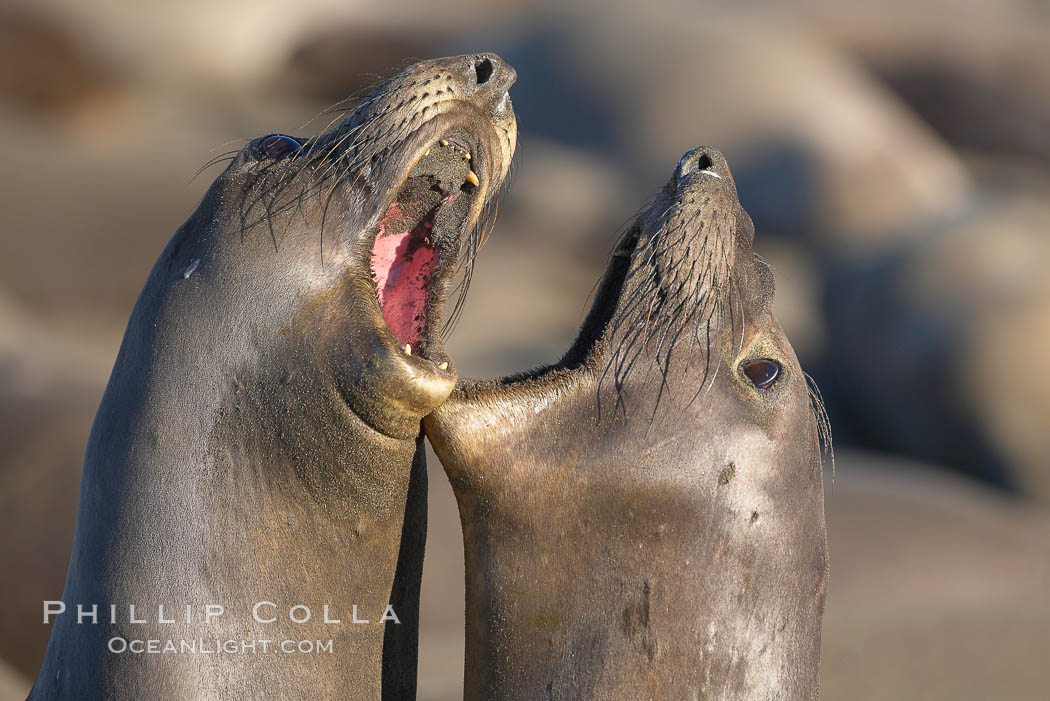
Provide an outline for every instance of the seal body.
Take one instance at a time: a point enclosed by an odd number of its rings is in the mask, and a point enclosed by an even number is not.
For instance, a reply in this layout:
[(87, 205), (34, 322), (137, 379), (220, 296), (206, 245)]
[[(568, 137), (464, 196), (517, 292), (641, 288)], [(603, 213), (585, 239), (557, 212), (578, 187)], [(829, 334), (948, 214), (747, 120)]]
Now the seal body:
[(31, 699), (413, 698), (415, 692), (418, 593), (426, 525), (426, 485), (420, 419), (452, 391), (456, 373), (439, 345), (441, 306), (456, 272), (475, 247), (484, 211), (507, 171), (515, 141), (515, 121), (507, 94), (515, 72), (489, 53), (419, 63), (378, 87), (353, 114), (312, 140), (275, 135), (253, 141), (236, 156), (160, 255), (134, 309), (86, 449), (75, 539), (63, 600)]
[(466, 699), (808, 699), (817, 697), (821, 621), (827, 568), (820, 435), (826, 424), (793, 352), (772, 313), (773, 279), (769, 267), (752, 252), (753, 226), (740, 205), (726, 161), (715, 149), (697, 148), (683, 156), (670, 182), (620, 240), (577, 340), (559, 364), (499, 381), (463, 382), (450, 399), (424, 420), (425, 430), (451, 480), (459, 504), (465, 544), (467, 605)]

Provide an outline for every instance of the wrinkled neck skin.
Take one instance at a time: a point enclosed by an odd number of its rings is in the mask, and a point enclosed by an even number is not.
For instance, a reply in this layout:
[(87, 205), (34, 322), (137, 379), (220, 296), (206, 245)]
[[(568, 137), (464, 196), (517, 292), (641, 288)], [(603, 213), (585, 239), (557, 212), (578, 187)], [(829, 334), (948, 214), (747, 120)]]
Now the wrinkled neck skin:
[[(724, 157), (708, 149), (710, 174), (677, 175), (620, 241), (577, 341), (558, 365), (499, 381), (461, 383), (452, 397), (424, 421), (425, 430), (451, 480), (459, 504), (466, 552), (467, 624), (466, 698), (508, 699), (541, 698), (809, 699), (818, 697), (820, 630), (827, 568), (820, 453), (817, 428), (804, 375), (772, 312), (772, 274), (751, 251), (752, 224), (740, 207)], [(775, 358), (784, 369), (771, 390), (757, 391), (738, 370), (741, 360)]]

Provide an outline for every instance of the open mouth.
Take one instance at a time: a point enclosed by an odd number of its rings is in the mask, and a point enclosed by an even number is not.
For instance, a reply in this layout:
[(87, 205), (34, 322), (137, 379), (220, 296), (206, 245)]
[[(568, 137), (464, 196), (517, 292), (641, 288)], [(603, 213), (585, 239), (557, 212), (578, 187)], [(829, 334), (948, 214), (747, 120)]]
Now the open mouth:
[(476, 198), (480, 190), (480, 180), (474, 170), (477, 151), (471, 145), (475, 140), (467, 133), (457, 130), (434, 143), (422, 153), (378, 223), (371, 251), (370, 268), (382, 316), (405, 354), (426, 356), (435, 330), (441, 321), (442, 305), (447, 279), (453, 271), (460, 246)]

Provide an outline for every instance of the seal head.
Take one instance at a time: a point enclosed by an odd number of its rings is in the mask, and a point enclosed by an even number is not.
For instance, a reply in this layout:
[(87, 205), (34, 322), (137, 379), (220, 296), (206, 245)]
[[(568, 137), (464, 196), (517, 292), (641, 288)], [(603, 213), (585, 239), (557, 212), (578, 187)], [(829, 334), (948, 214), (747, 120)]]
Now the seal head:
[[(322, 249), (319, 262), (342, 277), (336, 288), (325, 285), (301, 318), (314, 322), (324, 313), (326, 328), (338, 327), (343, 348), (331, 348), (343, 363), (338, 379), (348, 406), (376, 430), (399, 438), (417, 434), (419, 419), (447, 397), (455, 384), (455, 367), (441, 345), (443, 303), (450, 292), (458, 292), (457, 312), (469, 281), (469, 270), (453, 291), (456, 270), (471, 266), (490, 224), (493, 198), (505, 180), (516, 143), (516, 122), (508, 92), (517, 75), (496, 55), (487, 54), (419, 63), (378, 87), (351, 117), (314, 139), (298, 140), (282, 135), (269, 136), (244, 150), (231, 167), (231, 187), (242, 190), (245, 223), (262, 214), (272, 230), (274, 215), (302, 216), (305, 203), (313, 215)], [(243, 167), (247, 183), (235, 174)]]

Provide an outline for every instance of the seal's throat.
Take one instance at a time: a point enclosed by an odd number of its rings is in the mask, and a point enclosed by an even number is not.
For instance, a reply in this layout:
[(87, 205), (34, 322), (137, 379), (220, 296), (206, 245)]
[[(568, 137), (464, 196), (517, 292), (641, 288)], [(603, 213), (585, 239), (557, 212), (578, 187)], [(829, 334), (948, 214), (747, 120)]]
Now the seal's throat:
[(384, 320), (402, 344), (417, 348), (440, 319), (445, 280), (452, 271), (479, 181), (471, 167), (470, 150), (463, 142), (443, 140), (426, 151), (409, 174), (378, 224), (371, 253), (371, 271)]

